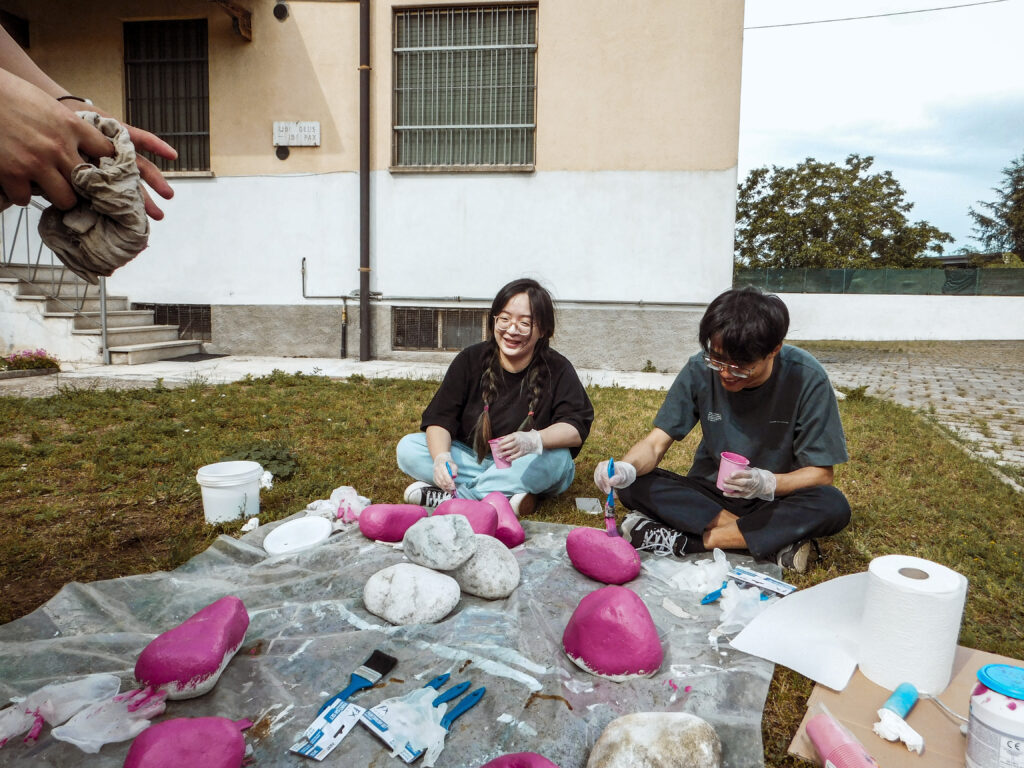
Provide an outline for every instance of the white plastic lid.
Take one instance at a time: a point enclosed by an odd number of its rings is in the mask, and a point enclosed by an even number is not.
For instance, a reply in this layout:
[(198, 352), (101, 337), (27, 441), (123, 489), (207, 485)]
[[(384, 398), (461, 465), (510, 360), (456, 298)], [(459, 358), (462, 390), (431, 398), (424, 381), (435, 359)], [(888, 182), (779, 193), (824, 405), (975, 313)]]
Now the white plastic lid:
[(316, 516), (306, 516), (282, 524), (269, 533), (264, 540), (263, 547), (270, 555), (277, 555), (294, 553), (307, 549), (325, 541), (331, 533), (333, 528), (332, 523), (324, 517)]

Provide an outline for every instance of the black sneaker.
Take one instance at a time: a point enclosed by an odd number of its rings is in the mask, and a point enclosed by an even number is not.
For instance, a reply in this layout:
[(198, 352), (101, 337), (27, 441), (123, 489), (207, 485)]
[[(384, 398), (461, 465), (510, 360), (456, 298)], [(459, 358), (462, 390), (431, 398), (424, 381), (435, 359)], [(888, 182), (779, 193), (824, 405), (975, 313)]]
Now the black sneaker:
[(660, 522), (653, 520), (640, 512), (635, 511), (628, 513), (621, 526), (622, 537), (638, 551), (648, 551), (656, 555), (663, 556), (674, 555), (678, 557), (683, 556), (687, 538), (684, 534)]
[(454, 497), (452, 493), (445, 491), (438, 487), (422, 481), (417, 481), (406, 488), (404, 495), (405, 503), (418, 505), (433, 509), (440, 505), (441, 503)]
[(817, 542), (812, 538), (795, 542), (781, 549), (776, 555), (776, 563), (784, 569), (793, 571), (801, 574), (806, 573), (808, 567), (820, 557), (820, 549)]

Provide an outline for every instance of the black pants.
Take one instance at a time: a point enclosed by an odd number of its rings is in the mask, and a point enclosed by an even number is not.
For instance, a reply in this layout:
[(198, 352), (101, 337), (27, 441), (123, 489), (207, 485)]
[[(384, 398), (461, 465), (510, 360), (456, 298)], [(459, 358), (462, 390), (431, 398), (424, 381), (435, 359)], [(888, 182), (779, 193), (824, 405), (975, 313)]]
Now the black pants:
[(633, 484), (617, 491), (621, 503), (630, 510), (636, 510), (687, 534), (700, 536), (723, 508), (739, 517), (737, 524), (747, 543), (750, 553), (757, 558), (770, 558), (785, 546), (799, 540), (833, 535), (847, 526), (851, 515), (850, 506), (844, 495), (834, 486), (817, 486), (799, 490), (771, 501), (726, 497), (713, 483), (702, 478), (683, 476), (657, 467), (651, 473), (637, 477)]

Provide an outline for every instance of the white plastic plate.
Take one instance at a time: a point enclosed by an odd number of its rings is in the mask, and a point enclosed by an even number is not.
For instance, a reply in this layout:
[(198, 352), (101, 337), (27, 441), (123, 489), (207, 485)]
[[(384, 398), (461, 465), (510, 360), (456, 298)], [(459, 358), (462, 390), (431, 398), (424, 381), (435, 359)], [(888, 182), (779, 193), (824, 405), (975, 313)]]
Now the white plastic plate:
[(332, 523), (324, 517), (316, 516), (308, 516), (284, 523), (276, 528), (267, 535), (263, 543), (264, 548), (270, 555), (277, 555), (295, 553), (312, 547), (326, 540), (332, 532)]

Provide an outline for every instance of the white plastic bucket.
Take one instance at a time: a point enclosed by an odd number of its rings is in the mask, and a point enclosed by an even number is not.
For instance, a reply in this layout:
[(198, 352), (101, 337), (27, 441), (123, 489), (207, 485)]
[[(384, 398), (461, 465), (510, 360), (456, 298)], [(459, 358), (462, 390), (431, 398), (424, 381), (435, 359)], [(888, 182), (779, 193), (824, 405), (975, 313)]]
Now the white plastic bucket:
[(260, 463), (252, 461), (227, 461), (204, 466), (198, 470), (196, 478), (201, 488), (205, 519), (207, 523), (214, 524), (236, 520), (243, 516), (249, 518), (259, 515), (259, 481), (263, 471)]

